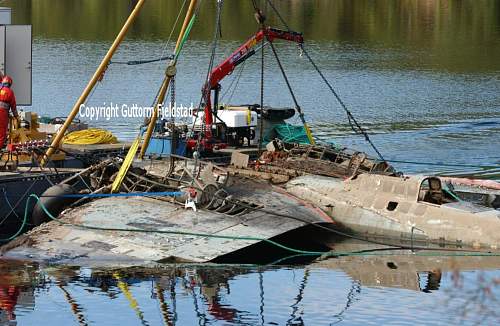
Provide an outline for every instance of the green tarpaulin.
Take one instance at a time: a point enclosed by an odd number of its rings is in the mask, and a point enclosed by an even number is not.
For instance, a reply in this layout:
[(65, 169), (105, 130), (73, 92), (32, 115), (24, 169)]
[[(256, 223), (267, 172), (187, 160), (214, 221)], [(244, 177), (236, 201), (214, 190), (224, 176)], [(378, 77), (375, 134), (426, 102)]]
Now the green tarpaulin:
[(274, 138), (278, 138), (287, 143), (311, 144), (310, 143), (303, 126), (300, 126), (288, 124), (281, 124), (280, 125), (276, 125), (273, 129), (264, 136), (264, 142), (268, 143), (274, 139)]

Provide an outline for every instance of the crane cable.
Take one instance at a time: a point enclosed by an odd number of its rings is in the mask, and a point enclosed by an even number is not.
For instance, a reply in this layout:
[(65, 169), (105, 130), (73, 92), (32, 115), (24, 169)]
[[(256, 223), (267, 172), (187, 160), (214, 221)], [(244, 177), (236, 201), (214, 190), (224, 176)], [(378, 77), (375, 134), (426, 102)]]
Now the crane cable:
[[(291, 85), (273, 43), (267, 36), (262, 40), (262, 56), (264, 56), (264, 39), (267, 40), (271, 48), (280, 70), (294, 103), (295, 108), (304, 127), (305, 132), (310, 144), (314, 146), (315, 142), (310, 129), (306, 121), (303, 113), (291, 86)], [(262, 29), (264, 28), (265, 15), (263, 13), (258, 7), (255, 0), (251, 0), (255, 11), (255, 15)], [(262, 57), (261, 84), (261, 113), (262, 115), (263, 106), (262, 101), (263, 103), (263, 70), (264, 60)], [(259, 154), (261, 151), (261, 145), (263, 137), (262, 132), (263, 127), (262, 124), (263, 119), (261, 119), (260, 133), (259, 144)]]
[[(219, 39), (221, 35), (221, 30), (220, 32), (221, 24), (221, 16), (223, 4), (223, 0), (217, 0), (216, 17), (215, 22), (214, 33), (212, 41), (211, 52), (209, 63), (202, 92), (198, 106), (198, 111), (194, 117), (191, 130), (195, 130), (196, 123), (199, 116), (199, 109), (201, 108), (203, 101), (207, 99), (208, 95), (211, 90), (209, 84), (210, 80), (210, 75), (214, 65), (216, 52)], [(200, 149), (202, 134), (204, 134), (206, 126), (204, 122), (202, 124), (202, 128), (198, 134), (195, 148), (197, 153), (199, 153)], [(199, 154), (194, 156), (195, 161), (194, 168), (196, 168)], [(208, 85), (208, 88), (204, 87)]]
[(299, 46), (312, 65), (330, 90), (341, 106), (345, 112), (347, 116), (349, 124), (354, 133), (361, 134), (363, 135), (365, 139), (370, 145), (374, 150), (382, 161), (386, 161), (381, 153), (375, 145), (370, 138), (368, 134), (364, 129), (358, 122), (335, 90), (326, 78), (322, 72), (310, 56), (304, 47), (303, 44), (299, 44)]
[(168, 56), (163, 56), (159, 58), (153, 59), (136, 60), (122, 61), (110, 61), (110, 64), (114, 64), (131, 65), (138, 65), (151, 63), (156, 62), (171, 60), (173, 59), (173, 55), (166, 55)]
[(138, 65), (156, 62), (170, 60), (174, 58), (174, 54), (168, 55), (164, 55), (171, 41), (172, 36), (175, 29), (177, 25), (184, 8), (186, 4), (187, 0), (184, 0), (178, 13), (169, 35), (167, 41), (163, 47), (159, 58), (151, 59), (136, 60), (124, 61), (110, 61), (110, 64), (136, 65)]
[(221, 100), (226, 100), (226, 97), (229, 93), (229, 97), (226, 102), (227, 103), (231, 102), (232, 99), (235, 92), (238, 87), (240, 79), (242, 75), (245, 65), (246, 61), (243, 61), (238, 71), (231, 80), (231, 81), (224, 92), (221, 96)]
[(295, 107), (299, 115), (299, 117), (304, 127), (307, 136), (311, 145), (315, 144), (312, 134), (306, 121), (304, 115), (295, 95), (292, 88), (288, 78), (285, 72), (276, 50), (273, 43), (269, 42), (270, 46), (278, 64), (279, 68), (286, 83), (288, 89), (291, 95), (295, 105)]
[[(110, 60), (108, 66), (112, 64), (134, 65), (138, 65), (156, 62), (159, 62), (167, 60), (171, 60), (175, 58), (175, 54), (168, 55), (164, 55), (169, 44), (170, 44), (173, 33), (178, 23), (179, 19), (187, 1), (188, 0), (184, 0), (180, 10), (179, 11), (166, 43), (162, 50), (159, 58), (146, 60), (141, 60), (119, 61), (114, 61)], [(92, 90), (87, 98), (86, 102), (89, 102), (92, 98), (96, 90), (102, 81), (103, 81), (104, 75), (107, 70), (107, 67), (104, 73), (103, 73), (99, 82)], [(153, 107), (159, 95), (160, 90), (158, 89), (151, 107)], [(140, 127), (137, 138), (143, 132)]]
[[(312, 58), (306, 50), (303, 44), (298, 44), (302, 52), (306, 57), (337, 100), (345, 112), (347, 116), (349, 124), (354, 133), (363, 135), (365, 139), (370, 145), (382, 161), (386, 163), (386, 161), (381, 153), (372, 141), (369, 136), (368, 132), (361, 126), (347, 107), (341, 98), (319, 68)], [(276, 14), (279, 19), (288, 31), (290, 31), (290, 27), (277, 9), (274, 5), (271, 0), (266, 0), (267, 2)]]
[[(263, 116), (264, 110), (264, 74), (265, 54), (264, 47), (266, 38), (262, 38), (261, 43), (261, 58), (260, 81), (260, 110), (261, 116), (259, 122), (259, 133), (258, 152), (260, 157), (262, 152), (263, 138), (263, 130), (264, 124), (263, 126), (264, 118), (263, 120), (264, 114)], [(264, 32), (264, 25), (265, 17), (262, 13), (262, 11), (258, 8), (255, 0), (251, 0), (254, 7), (255, 12), (255, 16), (260, 24), (260, 30)]]

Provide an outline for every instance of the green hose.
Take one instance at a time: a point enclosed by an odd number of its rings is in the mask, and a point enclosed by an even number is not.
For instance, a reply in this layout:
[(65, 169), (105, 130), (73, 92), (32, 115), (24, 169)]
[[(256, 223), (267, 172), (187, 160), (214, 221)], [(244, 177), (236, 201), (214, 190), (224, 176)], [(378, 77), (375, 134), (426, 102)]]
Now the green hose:
[[(30, 200), (35, 199), (49, 218), (63, 225), (77, 227), (92, 230), (106, 231), (125, 232), (148, 233), (170, 234), (210, 238), (214, 238), (236, 240), (260, 241), (265, 242), (277, 247), (295, 254), (306, 256), (322, 256), (322, 258), (345, 256), (382, 256), (399, 255), (399, 253), (360, 252), (356, 252), (312, 251), (301, 250), (289, 247), (269, 239), (249, 236), (237, 236), (217, 235), (204, 233), (180, 231), (152, 230), (139, 229), (121, 228), (111, 228), (72, 223), (59, 220), (51, 214), (36, 194), (31, 194), (26, 203), (24, 216), (22, 226), (15, 234), (4, 241), (9, 241), (15, 238), (21, 233), (25, 226), (28, 219), (28, 211)], [(418, 256), (476, 256), (499, 257), (500, 253), (482, 252), (439, 253), (427, 252), (421, 252), (412, 254)]]
[[(154, 230), (139, 229), (119, 228), (113, 228), (99, 227), (81, 224), (75, 224), (68, 222), (62, 221), (53, 216), (48, 210), (37, 195), (31, 194), (27, 201), (26, 208), (33, 197), (38, 203), (49, 218), (63, 225), (67, 225), (86, 229), (104, 231), (130, 232), (143, 233), (151, 233), (170, 234), (190, 236), (216, 238), (223, 239), (257, 241), (263, 241), (285, 250), (298, 254), (315, 255), (322, 255), (326, 253), (324, 252), (307, 251), (291, 248), (283, 245), (269, 239), (249, 236), (235, 236), (217, 235), (204, 233), (180, 231)], [(27, 220), (27, 211), (26, 209), (24, 219)], [(21, 230), (15, 235), (17, 236)]]
[(25, 206), (25, 210), (23, 219), (22, 224), (18, 230), (15, 234), (7, 238), (0, 239), (0, 242), (8, 242), (18, 237), (22, 232), (27, 223), (28, 218), (29, 198)]
[(196, 19), (196, 14), (194, 14), (191, 19), (188, 25), (178, 48), (176, 52), (174, 57), (174, 61), (177, 62), (178, 58), (183, 47), (188, 38), (193, 25)]

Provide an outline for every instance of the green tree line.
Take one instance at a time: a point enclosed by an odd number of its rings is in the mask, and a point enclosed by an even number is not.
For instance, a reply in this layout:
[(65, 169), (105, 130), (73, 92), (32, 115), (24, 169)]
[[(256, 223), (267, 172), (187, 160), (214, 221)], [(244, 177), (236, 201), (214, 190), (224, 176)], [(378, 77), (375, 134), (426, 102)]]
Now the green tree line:
[[(370, 47), (406, 47), (430, 49), (437, 60), (446, 60), (451, 65), (460, 65), (469, 60), (484, 61), (492, 69), (492, 57), (500, 58), (500, 0), (286, 0), (272, 0), (294, 30), (304, 32), (306, 40), (358, 43)], [(113, 39), (137, 0), (2, 0), (0, 5), (13, 8), (13, 22), (19, 24), (32, 24), (34, 37), (97, 41)], [(140, 16), (129, 34), (130, 38), (152, 40), (166, 40), (184, 0), (148, 0)], [(225, 0), (221, 23), (223, 40), (242, 40), (255, 32), (258, 26), (253, 17), (253, 9), (251, 0)], [(198, 21), (191, 35), (191, 39), (208, 40), (213, 36), (215, 9), (215, 0), (202, 0)], [(257, 0), (268, 17), (268, 24), (280, 27), (280, 23), (264, 0)], [(493, 64), (497, 69), (500, 64)]]

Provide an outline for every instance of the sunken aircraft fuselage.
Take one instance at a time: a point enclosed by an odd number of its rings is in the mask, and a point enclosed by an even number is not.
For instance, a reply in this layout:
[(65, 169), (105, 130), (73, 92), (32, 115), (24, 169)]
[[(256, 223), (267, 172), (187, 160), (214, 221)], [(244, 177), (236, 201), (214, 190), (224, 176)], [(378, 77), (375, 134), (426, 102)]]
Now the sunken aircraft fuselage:
[(316, 206), (332, 217), (339, 225), (358, 234), (387, 237), (409, 240), (424, 241), (441, 245), (469, 246), (496, 249), (500, 244), (500, 212), (494, 209), (462, 201), (451, 192), (443, 187), (440, 179), (436, 177), (405, 176), (399, 177), (371, 174), (361, 174), (345, 180), (335, 178), (312, 175), (301, 176), (290, 181), (285, 185), (288, 192)]

